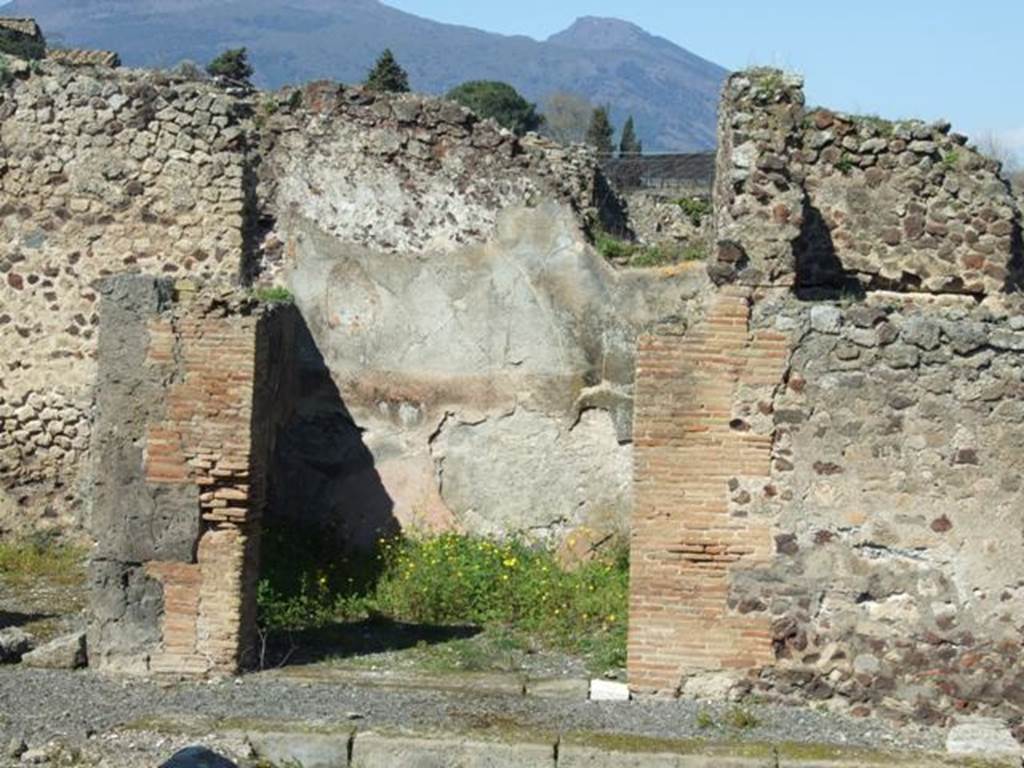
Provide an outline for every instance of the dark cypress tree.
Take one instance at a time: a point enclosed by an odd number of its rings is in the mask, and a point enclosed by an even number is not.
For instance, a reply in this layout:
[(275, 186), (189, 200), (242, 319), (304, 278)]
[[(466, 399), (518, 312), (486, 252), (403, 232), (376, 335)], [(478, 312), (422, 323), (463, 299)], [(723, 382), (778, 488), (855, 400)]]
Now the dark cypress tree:
[(410, 90), (407, 73), (396, 61), (390, 49), (386, 49), (379, 57), (374, 67), (370, 72), (365, 82), (365, 87), (370, 90), (382, 92), (389, 92), (404, 93)]
[(628, 157), (641, 155), (643, 151), (642, 143), (638, 138), (635, 131), (634, 118), (630, 115), (623, 128), (619, 150), (620, 157)]
[(614, 146), (613, 142), (614, 130), (610, 120), (608, 107), (598, 107), (594, 109), (586, 136), (586, 143), (592, 146), (596, 149), (599, 156), (603, 158), (610, 157), (614, 154)]

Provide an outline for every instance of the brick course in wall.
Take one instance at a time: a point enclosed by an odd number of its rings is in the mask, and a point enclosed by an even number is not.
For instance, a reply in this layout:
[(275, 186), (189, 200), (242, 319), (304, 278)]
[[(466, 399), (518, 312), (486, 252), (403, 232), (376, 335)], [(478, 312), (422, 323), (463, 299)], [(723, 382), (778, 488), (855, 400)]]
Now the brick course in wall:
[(674, 693), (687, 673), (706, 670), (754, 667), (771, 662), (771, 624), (766, 618), (746, 616), (727, 607), (731, 574), (766, 563), (773, 551), (769, 522), (730, 512), (730, 486), (747, 477), (768, 477), (771, 466), (772, 435), (760, 433), (736, 406), (764, 395), (770, 405), (772, 390), (780, 385), (789, 351), (788, 337), (771, 331), (749, 332), (749, 292), (732, 288), (712, 297), (706, 317), (684, 335), (652, 334), (639, 340), (635, 425), (636, 502), (632, 522), (632, 554), (629, 659), (630, 683), (636, 690)]
[(182, 376), (167, 389), (167, 417), (147, 430), (145, 475), (149, 484), (191, 483), (199, 487), (200, 515), (205, 530), (199, 542), (196, 565), (150, 563), (150, 572), (161, 581), (166, 592), (162, 650), (151, 660), (154, 672), (235, 672), (252, 628), (242, 626), (242, 573), (251, 565), (246, 562), (247, 540), (258, 531), (259, 509), (250, 509), (249, 452), (254, 369), (256, 318), (185, 318), (179, 320), (163, 319), (150, 323), (150, 365), (176, 364)]
[[(266, 472), (275, 421), (266, 411), (284, 406), (273, 398), (288, 361), (288, 333), (279, 328), (295, 320), (290, 308), (267, 309), (236, 291), (195, 290), (188, 283), (179, 285), (168, 305), (154, 312), (133, 314), (145, 350), (140, 375), (153, 385), (152, 407), (139, 425), (132, 410), (100, 407), (98, 431), (102, 434), (125, 432), (120, 423), (129, 420), (143, 431), (143, 450), (128, 464), (116, 469), (100, 465), (96, 471), (101, 483), (132, 485), (135, 492), (155, 501), (148, 515), (159, 529), (164, 520), (174, 520), (175, 546), (139, 546), (138, 536), (127, 536), (119, 546), (110, 546), (108, 526), (136, 510), (119, 508), (121, 495), (100, 497), (94, 536), (105, 545), (100, 548), (102, 563), (121, 562), (127, 567), (141, 559), (144, 577), (159, 584), (160, 608), (148, 616), (155, 641), (122, 654), (118, 629), (98, 627), (100, 667), (180, 674), (233, 674), (244, 664), (253, 648), (259, 533)], [(111, 354), (100, 357), (100, 376), (116, 375), (120, 362)], [(109, 582), (94, 596), (98, 605), (108, 599)], [(147, 277), (125, 277), (118, 279), (146, 286)], [(283, 346), (272, 350), (263, 337), (272, 337)], [(132, 635), (138, 628), (128, 626), (120, 635)]]

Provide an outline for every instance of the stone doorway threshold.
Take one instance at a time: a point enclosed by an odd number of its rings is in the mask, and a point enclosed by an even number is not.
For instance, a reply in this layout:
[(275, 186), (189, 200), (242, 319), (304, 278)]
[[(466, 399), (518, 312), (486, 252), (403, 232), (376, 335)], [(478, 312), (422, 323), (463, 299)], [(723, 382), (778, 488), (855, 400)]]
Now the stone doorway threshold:
[(259, 674), (269, 678), (279, 677), (296, 681), (302, 681), (413, 690), (433, 690), (454, 693), (464, 692), (475, 696), (495, 694), (584, 701), (588, 699), (590, 684), (589, 678), (561, 677), (536, 678), (516, 672), (455, 672), (433, 673), (405, 670), (351, 670), (317, 666), (313, 667), (288, 667)]

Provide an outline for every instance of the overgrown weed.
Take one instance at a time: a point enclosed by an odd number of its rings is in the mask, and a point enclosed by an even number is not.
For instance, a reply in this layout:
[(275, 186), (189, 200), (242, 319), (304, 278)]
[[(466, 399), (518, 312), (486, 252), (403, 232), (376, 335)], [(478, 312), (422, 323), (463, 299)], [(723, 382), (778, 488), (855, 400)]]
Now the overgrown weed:
[(517, 538), (499, 539), (450, 533), (426, 537), (404, 536), (382, 539), (371, 555), (292, 557), (272, 535), (265, 546), (264, 575), (257, 590), (261, 626), (268, 631), (318, 629), (335, 623), (375, 619), (439, 626), (470, 624), (517, 639), (527, 636), (544, 648), (583, 655), (599, 670), (624, 666), (628, 593), (628, 550), (623, 545), (570, 571), (562, 566), (552, 550)]
[(53, 584), (66, 585), (79, 585), (84, 577), (84, 566), (85, 552), (79, 547), (60, 542), (44, 533), (22, 538), (0, 540), (0, 580), (18, 585), (43, 581)]

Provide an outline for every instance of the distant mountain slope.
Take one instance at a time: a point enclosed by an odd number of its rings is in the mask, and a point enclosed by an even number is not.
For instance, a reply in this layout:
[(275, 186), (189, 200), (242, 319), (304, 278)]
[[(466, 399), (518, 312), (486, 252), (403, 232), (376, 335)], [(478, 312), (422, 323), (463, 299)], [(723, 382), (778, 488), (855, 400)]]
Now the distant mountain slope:
[(682, 151), (706, 148), (713, 144), (718, 93), (727, 71), (634, 25), (618, 20), (586, 17), (543, 43), (523, 36), (510, 37), (424, 19), (371, 0), (57, 0), (16, 0), (0, 9), (0, 15), (34, 16), (50, 36), (57, 35), (70, 46), (118, 50), (127, 66), (170, 66), (185, 58), (204, 63), (226, 47), (247, 45), (257, 70), (257, 84), (268, 87), (326, 77), (351, 82), (361, 80), (382, 48), (390, 47), (409, 72), (414, 89), (438, 94), (468, 79), (496, 79), (508, 82), (539, 104), (554, 90), (567, 90), (611, 106), (618, 125), (631, 113), (636, 117), (640, 135), (648, 150)]

